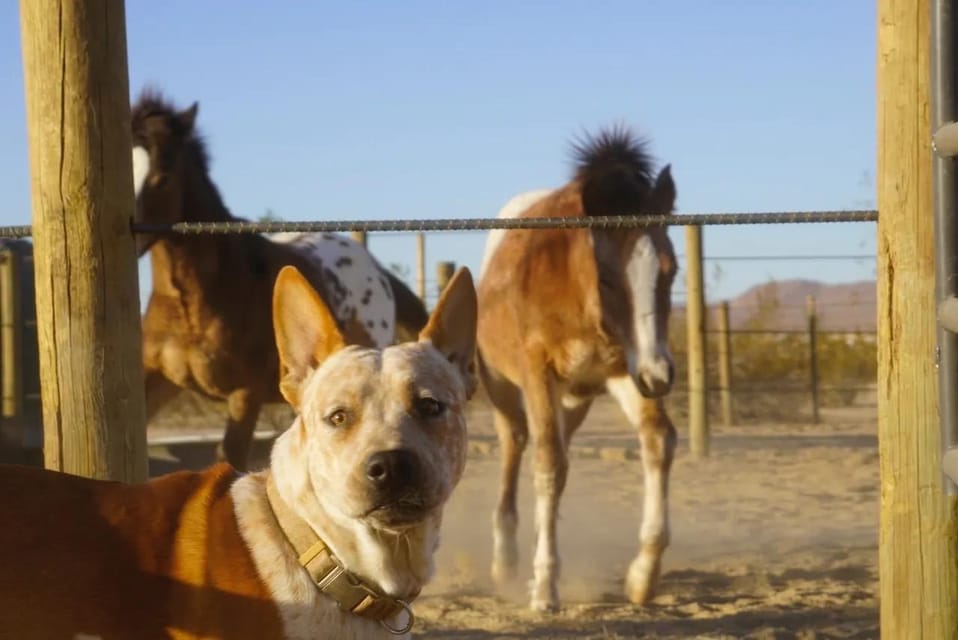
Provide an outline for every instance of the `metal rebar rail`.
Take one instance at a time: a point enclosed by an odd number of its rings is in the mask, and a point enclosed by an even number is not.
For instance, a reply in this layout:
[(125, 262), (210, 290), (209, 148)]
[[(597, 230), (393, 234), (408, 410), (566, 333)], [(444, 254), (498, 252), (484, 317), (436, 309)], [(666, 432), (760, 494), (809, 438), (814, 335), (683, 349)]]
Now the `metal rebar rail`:
[(933, 158), (933, 193), (934, 201), (936, 298), (938, 317), (936, 362), (939, 380), (939, 406), (942, 447), (942, 463), (946, 491), (950, 495), (958, 495), (958, 296), (958, 239), (955, 234), (958, 230), (958, 174), (955, 170), (954, 157), (958, 155), (958, 131), (953, 54), (953, 43), (956, 26), (952, 0), (940, 0), (934, 4), (931, 19), (932, 54), (931, 65), (931, 114)]

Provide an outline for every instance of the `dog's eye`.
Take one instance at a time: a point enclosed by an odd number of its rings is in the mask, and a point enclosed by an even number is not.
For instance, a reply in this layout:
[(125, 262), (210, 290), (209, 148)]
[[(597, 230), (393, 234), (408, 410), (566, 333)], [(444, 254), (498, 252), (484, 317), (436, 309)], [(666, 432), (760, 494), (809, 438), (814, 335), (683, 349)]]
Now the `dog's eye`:
[(342, 427), (348, 420), (348, 415), (346, 411), (341, 409), (338, 409), (329, 414), (326, 418), (326, 420), (332, 427)]
[(436, 417), (442, 414), (445, 408), (443, 404), (437, 400), (431, 397), (422, 397), (416, 400), (416, 411), (421, 415), (425, 417)]

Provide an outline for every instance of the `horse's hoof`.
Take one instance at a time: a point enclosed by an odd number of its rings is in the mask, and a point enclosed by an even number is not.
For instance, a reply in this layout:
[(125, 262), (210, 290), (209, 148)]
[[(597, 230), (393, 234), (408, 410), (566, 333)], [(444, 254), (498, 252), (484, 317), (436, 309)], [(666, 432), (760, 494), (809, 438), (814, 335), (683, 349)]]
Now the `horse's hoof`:
[(502, 589), (507, 587), (515, 582), (517, 575), (517, 562), (501, 561), (494, 561), (491, 570), (491, 576), (497, 588)]
[(559, 612), (559, 603), (548, 600), (542, 600), (533, 598), (530, 603), (530, 609), (536, 613), (553, 614)]
[(625, 593), (630, 602), (640, 605), (645, 605), (654, 598), (661, 566), (658, 560), (650, 560), (639, 556), (630, 564), (625, 583)]
[(532, 595), (529, 608), (533, 611), (543, 613), (555, 613), (559, 611), (560, 605), (559, 599), (556, 587), (548, 583), (541, 583), (537, 585), (533, 583)]
[(632, 588), (627, 586), (626, 595), (630, 602), (637, 605), (647, 605), (655, 596), (654, 588), (649, 585)]

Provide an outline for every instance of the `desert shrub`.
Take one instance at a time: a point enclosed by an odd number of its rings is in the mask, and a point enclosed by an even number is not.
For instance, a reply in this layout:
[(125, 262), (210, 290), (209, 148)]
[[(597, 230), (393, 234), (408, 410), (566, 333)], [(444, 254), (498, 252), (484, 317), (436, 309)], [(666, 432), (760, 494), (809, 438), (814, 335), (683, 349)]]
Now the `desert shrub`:
[[(777, 333), (783, 329), (777, 323), (780, 303), (774, 285), (764, 289), (754, 310), (731, 337), (732, 377), (737, 418), (771, 419), (793, 416), (807, 407), (809, 401), (810, 369), (809, 339), (805, 331)], [(820, 404), (824, 406), (840, 406), (852, 404), (861, 390), (872, 387), (877, 377), (877, 344), (874, 335), (864, 332), (820, 333), (816, 337)], [(677, 393), (683, 397), (672, 403), (677, 409), (684, 400), (687, 377), (686, 369), (687, 339), (684, 312), (679, 308), (673, 315), (670, 325), (670, 341), (677, 368)], [(711, 411), (718, 412), (717, 389), (719, 382), (718, 335), (710, 332), (706, 342)], [(714, 312), (709, 318), (709, 328), (714, 329)]]

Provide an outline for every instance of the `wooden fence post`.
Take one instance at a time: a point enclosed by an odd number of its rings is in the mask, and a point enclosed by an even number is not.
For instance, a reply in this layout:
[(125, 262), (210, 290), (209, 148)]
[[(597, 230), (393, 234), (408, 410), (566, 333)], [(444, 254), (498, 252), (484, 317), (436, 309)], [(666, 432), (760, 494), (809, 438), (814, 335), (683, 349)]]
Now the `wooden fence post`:
[(691, 452), (694, 458), (703, 458), (709, 456), (709, 429), (707, 407), (707, 386), (706, 363), (705, 306), (702, 251), (702, 227), (697, 225), (685, 226), (686, 252), (686, 301), (689, 414), (689, 435)]
[(455, 273), (456, 263), (448, 261), (441, 261), (436, 263), (437, 283), (437, 294), (440, 295), (444, 290)]
[(0, 250), (0, 383), (2, 390), (2, 407), (0, 407), (0, 417), (18, 417), (20, 413), (21, 385), (21, 342), (18, 303), (19, 275), (16, 271), (17, 261), (13, 251), (9, 249)]
[(147, 473), (145, 418), (137, 263), (130, 225), (134, 208), (125, 12), (123, 0), (20, 0), (20, 11), (30, 165), (37, 315), (46, 466), (79, 475), (128, 481), (145, 480)]
[(416, 281), (417, 293), (421, 300), (425, 303), (426, 295), (426, 266), (425, 243), (425, 232), (420, 232), (416, 234)]
[(817, 346), (817, 317), (815, 297), (808, 294), (806, 301), (809, 367), (809, 386), (812, 418), (812, 422), (817, 425), (820, 421), (819, 384)]
[(722, 301), (718, 307), (717, 327), (718, 335), (718, 345), (720, 396), (721, 412), (724, 425), (731, 426), (733, 422), (732, 377), (732, 355), (730, 321), (730, 310), (728, 301)]
[(935, 289), (931, 130), (929, 105), (931, 0), (878, 0), (877, 93), (878, 153), (877, 190), (879, 215), (877, 280), (878, 322), (878, 425), (881, 480), (879, 555), (881, 637), (917, 640), (958, 640), (958, 500), (946, 495), (943, 487), (935, 357), (937, 325)]

